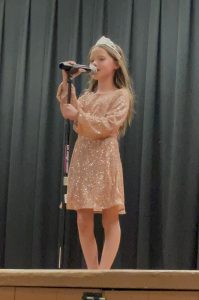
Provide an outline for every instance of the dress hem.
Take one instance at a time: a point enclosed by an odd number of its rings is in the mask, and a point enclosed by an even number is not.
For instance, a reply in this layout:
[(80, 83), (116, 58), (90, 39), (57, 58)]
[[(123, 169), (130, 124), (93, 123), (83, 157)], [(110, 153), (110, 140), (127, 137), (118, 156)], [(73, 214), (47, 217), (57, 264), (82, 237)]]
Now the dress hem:
[[(77, 207), (79, 208), (72, 206), (68, 206), (66, 203), (66, 209), (69, 210), (74, 210), (76, 211), (82, 209), (92, 209), (94, 212), (95, 213), (101, 214), (103, 210), (111, 208), (116, 206), (120, 206), (118, 208), (118, 214), (122, 214), (122, 215), (126, 214), (125, 207), (124, 209), (123, 205), (119, 204), (113, 205), (109, 207), (96, 209), (92, 207)], [(122, 208), (119, 208), (120, 207)]]

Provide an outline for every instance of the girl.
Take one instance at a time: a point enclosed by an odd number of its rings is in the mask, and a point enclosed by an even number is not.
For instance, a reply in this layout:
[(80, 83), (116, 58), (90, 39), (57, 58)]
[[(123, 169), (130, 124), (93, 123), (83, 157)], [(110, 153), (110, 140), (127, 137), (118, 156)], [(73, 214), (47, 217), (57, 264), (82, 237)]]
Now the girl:
[[(120, 47), (107, 38), (103, 36), (97, 42), (91, 49), (89, 55), (90, 63), (97, 67), (97, 72), (91, 76), (89, 87), (77, 101), (75, 90), (73, 86), (71, 104), (67, 104), (67, 73), (62, 70), (63, 78), (63, 82), (58, 86), (57, 97), (60, 104), (61, 113), (65, 119), (71, 119), (74, 123), (74, 129), (78, 135), (72, 156), (69, 171), (67, 201), (67, 209), (77, 210), (77, 222), (80, 242), (88, 269), (110, 269), (117, 253), (119, 246), (121, 233), (118, 214), (125, 214), (124, 197), (123, 176), (118, 143), (118, 138), (120, 134), (124, 134), (126, 128), (132, 119), (133, 107), (133, 93), (126, 66), (123, 52)], [(98, 262), (98, 251), (96, 241), (94, 234), (94, 212), (102, 213), (102, 222), (105, 236), (102, 254), (100, 262)], [(78, 75), (84, 70), (79, 70)], [(76, 62), (70, 61), (71, 65)]]

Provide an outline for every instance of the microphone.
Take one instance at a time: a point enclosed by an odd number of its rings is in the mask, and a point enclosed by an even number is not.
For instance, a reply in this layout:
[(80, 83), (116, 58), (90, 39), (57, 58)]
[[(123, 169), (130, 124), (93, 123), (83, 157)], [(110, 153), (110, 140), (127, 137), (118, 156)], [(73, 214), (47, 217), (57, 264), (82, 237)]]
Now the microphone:
[(93, 65), (91, 64), (88, 66), (80, 64), (74, 64), (72, 65), (66, 62), (62, 62), (60, 63), (59, 64), (59, 68), (64, 70), (68, 72), (70, 72), (70, 74), (75, 74), (80, 69), (82, 69), (89, 73), (93, 74), (97, 72), (97, 68)]

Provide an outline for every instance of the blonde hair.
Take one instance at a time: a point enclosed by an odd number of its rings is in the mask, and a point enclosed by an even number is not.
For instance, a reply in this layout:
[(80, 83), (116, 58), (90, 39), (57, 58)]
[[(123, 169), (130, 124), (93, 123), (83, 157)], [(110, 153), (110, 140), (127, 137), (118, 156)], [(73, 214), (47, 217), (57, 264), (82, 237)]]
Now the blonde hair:
[[(109, 46), (105, 45), (99, 45), (95, 46), (95, 44), (91, 49), (89, 53), (89, 61), (93, 49), (97, 47), (103, 48), (115, 61), (118, 65), (120, 67), (116, 70), (114, 74), (113, 81), (115, 85), (118, 89), (125, 88), (127, 90), (129, 98), (129, 103), (130, 103), (128, 112), (127, 117), (122, 127), (119, 129), (120, 135), (124, 135), (126, 130), (127, 126), (131, 124), (135, 110), (134, 108), (135, 104), (135, 96), (133, 88), (130, 77), (128, 73), (128, 71), (124, 54), (122, 50), (119, 46), (115, 44), (117, 51), (120, 55), (119, 59), (118, 56)], [(97, 89), (97, 83), (99, 82), (91, 77), (90, 81), (88, 83), (88, 91), (91, 92), (95, 92)]]

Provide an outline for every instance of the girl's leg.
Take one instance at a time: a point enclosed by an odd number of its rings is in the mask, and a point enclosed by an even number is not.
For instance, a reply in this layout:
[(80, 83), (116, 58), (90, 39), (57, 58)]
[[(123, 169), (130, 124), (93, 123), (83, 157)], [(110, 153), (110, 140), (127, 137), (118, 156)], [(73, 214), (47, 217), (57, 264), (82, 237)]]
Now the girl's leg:
[(77, 210), (77, 221), (79, 236), (81, 246), (87, 266), (88, 269), (98, 269), (98, 253), (96, 240), (94, 234), (94, 215), (93, 210), (89, 209), (79, 209), (81, 210)]
[(117, 253), (119, 246), (120, 242), (121, 232), (118, 214), (118, 208), (116, 207), (111, 207), (113, 208), (103, 210), (102, 215), (102, 223), (104, 228), (104, 232), (105, 238), (102, 254), (101, 261), (99, 265), (99, 269), (110, 269)]

